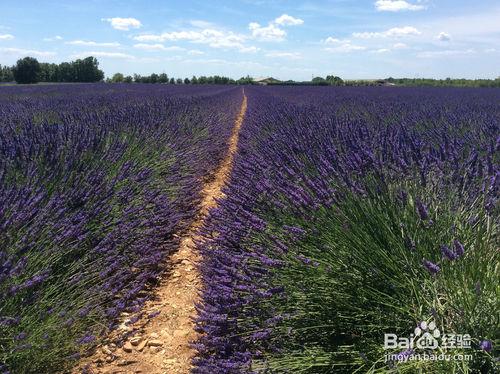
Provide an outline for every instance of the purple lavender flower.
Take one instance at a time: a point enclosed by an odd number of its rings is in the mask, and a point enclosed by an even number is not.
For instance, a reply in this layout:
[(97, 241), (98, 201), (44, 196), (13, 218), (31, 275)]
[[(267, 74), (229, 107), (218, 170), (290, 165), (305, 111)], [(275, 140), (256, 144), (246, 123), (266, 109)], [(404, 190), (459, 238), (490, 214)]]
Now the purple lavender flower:
[(17, 340), (23, 340), (27, 338), (27, 333), (23, 332), (19, 333), (15, 338)]
[(423, 264), (428, 271), (432, 274), (436, 274), (440, 271), (440, 267), (432, 262), (425, 259), (423, 260)]
[(96, 337), (93, 335), (85, 335), (76, 342), (79, 344), (86, 344), (90, 343), (94, 341)]
[(457, 254), (451, 250), (448, 246), (444, 245), (441, 246), (441, 251), (442, 255), (452, 261), (458, 258)]
[(491, 341), (489, 340), (482, 340), (480, 343), (479, 348), (484, 351), (489, 353), (490, 352), (492, 351), (493, 347), (493, 345)]
[(413, 349), (410, 349), (403, 351), (397, 354), (397, 361), (406, 361), (414, 352), (414, 350)]
[(311, 264), (312, 260), (311, 259), (306, 257), (301, 254), (297, 256), (297, 260), (298, 259), (302, 262), (307, 265)]
[(253, 340), (263, 340), (267, 339), (270, 335), (271, 333), (271, 329), (267, 329), (259, 331), (258, 331), (252, 334), (251, 336)]
[(464, 253), (464, 247), (462, 243), (456, 239), (454, 241), (454, 246), (455, 252), (457, 256), (457, 257), (461, 257)]
[(416, 200), (416, 205), (417, 211), (421, 220), (425, 220), (429, 219), (429, 214), (427, 206), (419, 199)]

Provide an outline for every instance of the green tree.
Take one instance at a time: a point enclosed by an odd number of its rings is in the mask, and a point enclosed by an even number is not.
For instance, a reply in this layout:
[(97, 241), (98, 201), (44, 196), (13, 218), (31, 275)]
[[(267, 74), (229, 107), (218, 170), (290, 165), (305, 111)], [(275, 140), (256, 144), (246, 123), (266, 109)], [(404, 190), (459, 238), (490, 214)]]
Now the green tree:
[(98, 68), (99, 63), (95, 57), (90, 56), (82, 60), (83, 59), (79, 59), (71, 63), (73, 65), (75, 80), (77, 82), (96, 82), (101, 81), (104, 77), (104, 72)]
[(13, 70), (13, 74), (14, 78), (17, 83), (28, 84), (37, 83), (39, 80), (39, 75), (41, 71), (40, 65), (36, 58), (30, 57), (25, 57), (25, 58), (18, 60)]
[(183, 82), (184, 81), (180, 78), (177, 78), (176, 80), (176, 84), (182, 84)]
[(252, 84), (254, 83), (253, 78), (248, 75), (246, 77), (242, 77), (239, 79), (238, 79), (236, 83), (239, 84)]
[(340, 86), (344, 84), (343, 80), (339, 77), (338, 76), (328, 75), (326, 78), (327, 83), (331, 85), (338, 86)]
[(12, 72), (12, 68), (8, 66), (3, 66), (3, 68), (0, 64), (0, 82), (10, 82), (14, 81), (14, 77)]
[(172, 84), (175, 84), (176, 82), (174, 78), (172, 78), (174, 77), (170, 78), (170, 82), (168, 83)]
[(190, 84), (191, 83), (189, 79), (190, 78), (185, 78), (184, 80), (184, 84)]
[(158, 83), (162, 83), (163, 84), (168, 83), (168, 75), (166, 73), (162, 73), (159, 75), (158, 82)]
[(125, 77), (124, 78), (124, 82), (127, 83), (132, 83), (133, 81), (133, 77), (129, 75)]
[(71, 64), (67, 62), (62, 62), (64, 63), (59, 64), (57, 74), (57, 81), (60, 82), (74, 82), (75, 80), (75, 76), (72, 64)]
[(324, 78), (320, 77), (314, 77), (312, 80), (312, 84), (317, 85), (328, 85), (327, 81)]
[(53, 63), (40, 63), (41, 73), (40, 71), (39, 77), (39, 81), (42, 82), (57, 82), (58, 65)]
[(115, 73), (112, 78), (111, 81), (111, 82), (116, 83), (122, 83), (124, 81), (124, 77), (122, 73)]
[(159, 82), (159, 78), (158, 74), (154, 73), (150, 75), (150, 83), (157, 83)]

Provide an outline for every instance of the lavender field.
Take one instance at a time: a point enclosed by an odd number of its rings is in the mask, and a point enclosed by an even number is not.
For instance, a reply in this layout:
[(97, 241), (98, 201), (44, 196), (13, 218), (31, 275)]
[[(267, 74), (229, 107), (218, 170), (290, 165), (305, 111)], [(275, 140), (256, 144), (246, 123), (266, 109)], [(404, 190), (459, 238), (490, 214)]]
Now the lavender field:
[(242, 93), (234, 88), (211, 88), (191, 89), (142, 86), (110, 88), (104, 85), (72, 85), (43, 87), (7, 87), (0, 90), (0, 360), (1, 372), (22, 373), (49, 373), (61, 371), (74, 364), (82, 353), (115, 325), (122, 311), (138, 315), (148, 295), (143, 290), (162, 270), (162, 261), (177, 248), (178, 234), (186, 228), (194, 217), (202, 183), (223, 156)]
[[(227, 198), (212, 213), (204, 234), (208, 241), (202, 246), (204, 287), (197, 327), (203, 334), (197, 343), (196, 373), (268, 372), (273, 373), (494, 373), (499, 321), (498, 288), (499, 271), (498, 232), (500, 90), (449, 89), (247, 87), (248, 109), (230, 184), (226, 188)], [(407, 338), (418, 325), (420, 330), (435, 326), (442, 331), (438, 350), (411, 348), (384, 349), (384, 332)], [(451, 361), (404, 361), (416, 353), (450, 353)], [(463, 334), (470, 346), (445, 348), (443, 334)]]
[[(142, 308), (160, 274), (168, 270), (168, 258), (179, 247), (179, 239), (196, 217), (202, 189), (226, 155), (229, 139), (244, 96), (248, 101), (229, 180), (218, 203), (200, 229), (198, 269), (202, 277), (195, 327), (198, 332), (192, 373), (491, 373), (498, 369), (499, 285), (499, 213), (500, 89), (353, 87), (300, 87), (121, 85), (90, 84), (0, 88), (0, 373), (66, 373), (118, 326), (122, 312), (131, 316), (130, 323), (142, 317)], [(384, 347), (386, 333), (408, 338), (412, 334), (425, 336), (438, 346)], [(411, 360), (416, 354), (453, 355), (451, 360)], [(461, 344), (448, 345), (451, 336), (461, 336)]]

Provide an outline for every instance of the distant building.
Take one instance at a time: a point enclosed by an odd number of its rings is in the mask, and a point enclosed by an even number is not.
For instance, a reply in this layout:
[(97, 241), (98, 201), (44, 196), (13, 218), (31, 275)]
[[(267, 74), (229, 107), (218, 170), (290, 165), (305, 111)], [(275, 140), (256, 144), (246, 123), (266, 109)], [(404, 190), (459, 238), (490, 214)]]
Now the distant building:
[(281, 83), (281, 81), (271, 77), (260, 77), (258, 78), (254, 78), (253, 80), (256, 84), (263, 85), (274, 84)]

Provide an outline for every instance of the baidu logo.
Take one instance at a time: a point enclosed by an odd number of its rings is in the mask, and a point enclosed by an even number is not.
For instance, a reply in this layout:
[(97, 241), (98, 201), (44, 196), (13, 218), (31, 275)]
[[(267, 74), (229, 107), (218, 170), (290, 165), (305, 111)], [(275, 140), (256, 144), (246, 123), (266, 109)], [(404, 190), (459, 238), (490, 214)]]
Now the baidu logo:
[(427, 322), (423, 321), (416, 327), (409, 337), (398, 337), (397, 334), (389, 333), (384, 334), (384, 349), (399, 349), (414, 350), (418, 349), (425, 350), (434, 350), (438, 348), (470, 348), (471, 338), (469, 334), (442, 334), (434, 321)]
[(435, 322), (431, 321), (428, 325), (424, 320), (420, 325), (416, 327), (414, 331), (414, 335), (416, 340), (416, 348), (425, 349), (434, 349), (438, 348), (439, 344), (438, 339), (441, 335), (440, 330), (436, 326)]

